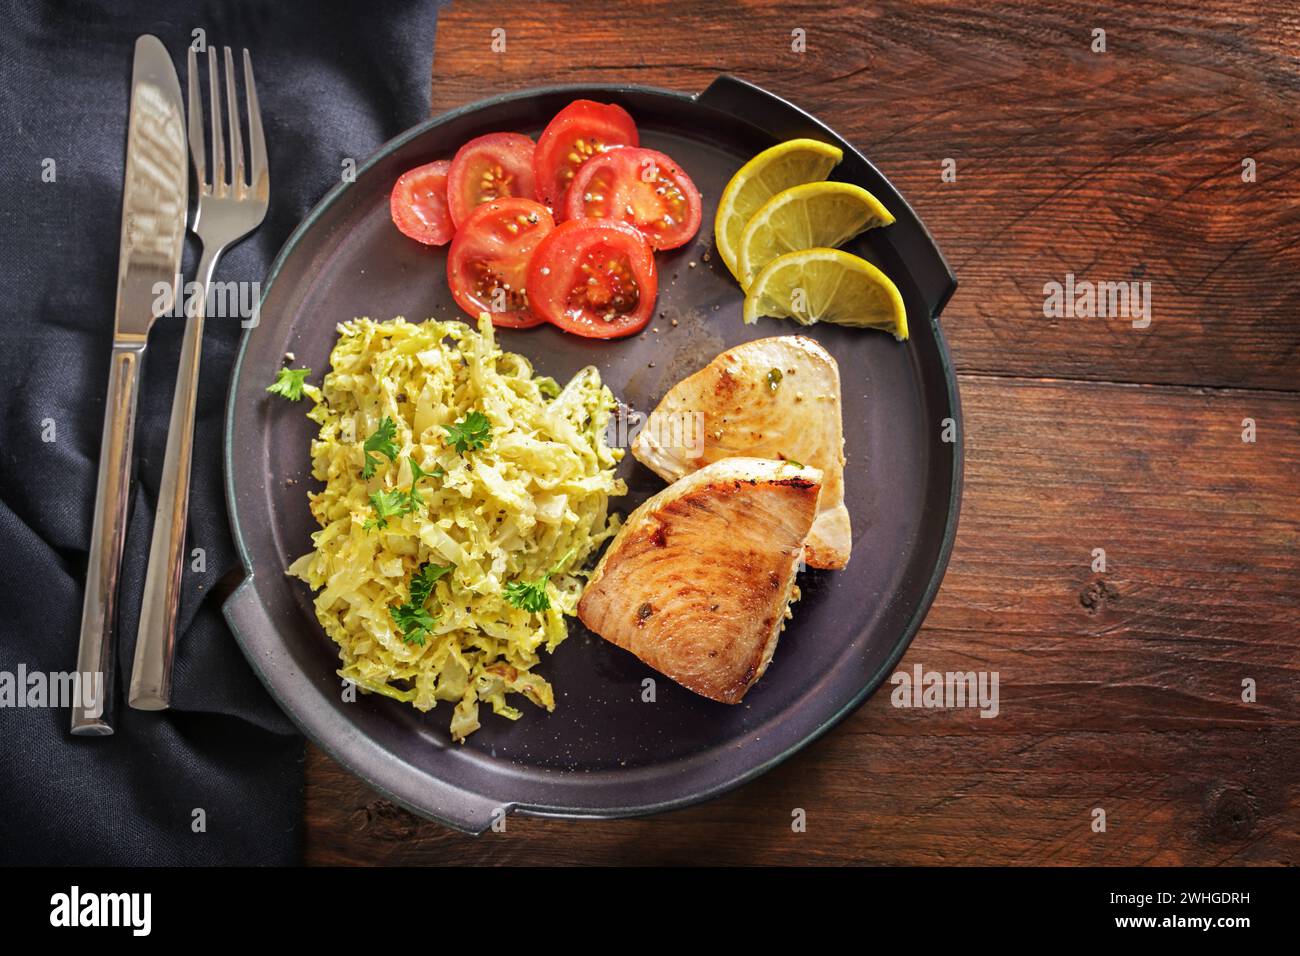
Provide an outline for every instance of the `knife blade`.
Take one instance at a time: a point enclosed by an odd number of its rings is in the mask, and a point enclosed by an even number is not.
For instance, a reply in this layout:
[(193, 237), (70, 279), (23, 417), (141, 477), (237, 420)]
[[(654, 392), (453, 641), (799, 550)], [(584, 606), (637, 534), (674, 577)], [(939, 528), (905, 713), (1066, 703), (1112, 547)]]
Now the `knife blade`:
[(71, 733), (103, 736), (113, 732), (108, 710), (112, 699), (113, 645), (118, 580), (127, 520), (136, 402), (148, 332), (156, 317), (172, 310), (177, 293), (188, 202), (188, 166), (183, 109), (178, 77), (168, 51), (156, 37), (146, 34), (136, 40), (130, 98), (114, 332), (77, 665), (81, 687), (93, 689), (72, 705)]

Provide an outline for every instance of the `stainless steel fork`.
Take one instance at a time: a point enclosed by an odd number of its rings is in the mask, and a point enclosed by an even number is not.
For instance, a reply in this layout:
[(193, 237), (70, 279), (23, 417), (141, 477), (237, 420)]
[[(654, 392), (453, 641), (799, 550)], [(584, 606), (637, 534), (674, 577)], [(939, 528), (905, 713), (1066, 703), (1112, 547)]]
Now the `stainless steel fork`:
[(159, 710), (169, 706), (177, 618), (185, 555), (184, 550), (200, 357), (209, 286), (219, 257), (225, 248), (245, 237), (262, 222), (268, 206), (269, 182), (265, 142), (249, 53), (243, 51), (250, 152), (247, 180), (231, 49), (224, 48), (224, 71), (231, 172), (228, 178), (222, 129), (216, 48), (208, 47), (209, 97), (213, 176), (208, 179), (196, 52), (192, 48), (188, 55), (188, 138), (199, 191), (197, 211), (191, 227), (201, 242), (202, 252), (198, 268), (198, 301), (187, 319), (166, 445), (165, 458), (147, 568), (128, 704), (136, 709)]

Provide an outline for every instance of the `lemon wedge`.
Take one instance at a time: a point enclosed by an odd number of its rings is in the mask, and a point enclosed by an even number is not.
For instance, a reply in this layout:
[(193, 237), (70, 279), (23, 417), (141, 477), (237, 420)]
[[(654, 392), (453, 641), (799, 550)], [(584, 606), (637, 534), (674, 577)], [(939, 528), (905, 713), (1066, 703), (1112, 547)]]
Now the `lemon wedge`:
[(902, 297), (894, 283), (875, 266), (861, 258), (837, 249), (816, 248), (783, 254), (770, 262), (754, 277), (745, 299), (743, 315), (745, 324), (752, 324), (761, 316), (789, 318), (806, 325), (824, 321), (848, 326), (878, 329), (890, 332), (900, 341), (908, 337), (906, 313)]
[(768, 262), (787, 252), (816, 248), (837, 247), (865, 230), (891, 224), (895, 218), (872, 193), (852, 183), (822, 181), (802, 184), (783, 190), (767, 201), (751, 218), (743, 230), (737, 246), (737, 275), (743, 288), (748, 288), (754, 277)]
[(842, 158), (842, 151), (837, 147), (811, 139), (794, 139), (777, 145), (760, 153), (739, 169), (722, 192), (715, 220), (715, 241), (720, 255), (730, 271), (739, 279), (737, 246), (743, 231), (752, 216), (771, 198), (781, 191), (800, 184), (824, 180), (831, 170)]

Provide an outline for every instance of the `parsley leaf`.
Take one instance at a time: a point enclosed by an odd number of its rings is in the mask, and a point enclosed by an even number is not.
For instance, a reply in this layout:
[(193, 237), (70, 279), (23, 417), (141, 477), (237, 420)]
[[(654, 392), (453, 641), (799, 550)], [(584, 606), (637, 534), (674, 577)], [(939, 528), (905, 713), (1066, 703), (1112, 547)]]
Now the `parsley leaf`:
[(412, 481), (410, 489), (407, 493), (408, 503), (406, 511), (411, 512), (423, 507), (424, 502), (416, 487), (418, 482), (423, 478), (441, 478), (446, 474), (441, 466), (436, 466), (432, 472), (425, 472), (417, 462), (413, 456), (408, 458), (412, 474)]
[(293, 369), (283, 367), (278, 370), (275, 381), (265, 391), (287, 398), (292, 401), (299, 401), (303, 396), (303, 388), (305, 379), (311, 372), (311, 368)]
[(437, 618), (426, 609), (425, 605), (432, 592), (437, 580), (453, 571), (454, 565), (441, 566), (426, 562), (421, 564), (411, 579), (409, 587), (409, 599), (407, 603), (388, 607), (394, 623), (403, 631), (403, 641), (423, 646), (427, 635), (432, 631)]
[(415, 484), (422, 478), (439, 477), (445, 472), (438, 466), (432, 473), (423, 471), (414, 458), (408, 458), (413, 474), (411, 487), (406, 491), (396, 490), (380, 490), (370, 495), (370, 503), (375, 512), (375, 518), (366, 521), (364, 527), (369, 530), (386, 526), (388, 518), (410, 514), (423, 507), (424, 501)]
[(389, 607), (390, 614), (395, 624), (403, 631), (403, 640), (407, 643), (412, 643), (424, 646), (427, 633), (431, 632), (436, 623), (435, 617), (422, 606), (410, 604)]
[(459, 422), (452, 426), (442, 425), (447, 434), (447, 443), (453, 447), (457, 453), (481, 449), (491, 443), (491, 421), (480, 411), (471, 411)]
[(504, 590), (505, 597), (510, 604), (517, 608), (536, 613), (548, 609), (551, 605), (546, 588), (547, 576), (534, 581), (528, 582), (517, 581), (508, 583)]
[(441, 566), (426, 562), (421, 565), (413, 576), (409, 587), (410, 593), (410, 603), (422, 606), (431, 594), (438, 579), (451, 573), (454, 569), (453, 565)]
[(412, 474), (412, 486), (421, 479), (431, 477), (442, 477), (444, 472), (441, 466), (436, 466), (432, 472), (425, 472), (412, 455), (408, 460)]
[(568, 562), (573, 554), (572, 548), (549, 570), (539, 579), (532, 581), (517, 581), (508, 583), (503, 591), (508, 602), (515, 607), (531, 612), (536, 613), (549, 609), (552, 605), (546, 587), (549, 578)]
[(396, 434), (396, 424), (389, 416), (383, 416), (376, 430), (364, 443), (365, 462), (362, 474), (366, 479), (372, 477), (377, 467), (381, 462), (375, 453), (383, 454), (392, 462), (396, 461), (398, 449), (393, 440)]
[(375, 518), (367, 521), (364, 526), (367, 529), (386, 527), (389, 518), (410, 513), (409, 500), (407, 493), (398, 490), (388, 491), (381, 490), (370, 495), (370, 502), (375, 514)]

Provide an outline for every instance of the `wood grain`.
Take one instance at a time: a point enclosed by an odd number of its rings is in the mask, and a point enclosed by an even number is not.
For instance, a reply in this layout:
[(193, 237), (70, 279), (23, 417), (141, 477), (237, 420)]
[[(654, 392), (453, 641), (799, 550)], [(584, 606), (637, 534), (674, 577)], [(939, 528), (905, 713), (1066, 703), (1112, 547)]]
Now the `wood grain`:
[[(439, 112), (495, 93), (554, 83), (629, 82), (697, 93), (722, 71), (752, 80), (810, 110), (854, 142), (897, 186), (926, 222), (958, 274), (961, 288), (945, 313), (945, 324), (961, 371), (1137, 382), (1300, 389), (1300, 140), (1300, 9), (1282, 2), (1246, 5), (1224, 0), (1122, 4), (895, 2), (865, 4), (648, 0), (622, 4), (541, 1), (454, 3), (439, 19), (432, 91), (433, 111)], [(1139, 331), (1126, 319), (1046, 319), (1043, 286), (1068, 274), (1092, 281), (1150, 281), (1152, 325)], [(1091, 52), (1094, 28), (1106, 30), (1106, 53)], [(792, 30), (806, 31), (806, 53), (792, 53)], [(943, 159), (956, 160), (956, 182), (941, 181)], [(1242, 160), (1257, 163), (1256, 183), (1242, 182)], [(493, 29), (505, 29), (505, 52), (492, 52)]]
[[(961, 528), (943, 590), (899, 669), (999, 671), (1000, 713), (984, 720), (974, 712), (894, 708), (887, 687), (830, 734), (763, 778), (722, 799), (646, 820), (569, 822), (510, 817), (506, 831), (469, 839), (417, 818), (380, 799), (318, 752), (309, 756), (306, 856), (311, 863), (1010, 863), (1286, 863), (1300, 860), (1300, 664), (1295, 646), (1300, 617), (1300, 519), (1294, 495), (1300, 480), (1300, 395), (962, 376), (967, 435), (966, 495)], [(1106, 549), (1106, 573), (1092, 573), (1093, 548)], [(807, 811), (807, 833), (790, 830), (795, 808)], [(1243, 443), (1240, 422), (1256, 420), (1257, 442)], [(1106, 810), (1106, 833), (1091, 831), (1093, 809)], [(1242, 702), (1242, 680), (1256, 681), (1258, 701)]]
[[(721, 71), (753, 80), (818, 115), (862, 148), (919, 210), (962, 283), (942, 318), (961, 377), (967, 458), (965, 502), (955, 551), (939, 599), (900, 667), (1000, 673), (1000, 714), (894, 708), (883, 691), (822, 740), (742, 790), (698, 807), (643, 820), (568, 822), (509, 817), (507, 831), (468, 839), (395, 809), (315, 750), (308, 757), (306, 860), (312, 863), (1043, 863), (1300, 863), (1300, 393), (1300, 131), (1300, 13), (1292, 4), (1171, 1), (1096, 7), (1081, 3), (715, 3), (457, 2), (440, 14), (431, 94), (435, 113), (498, 92), (561, 82), (628, 82), (699, 92)], [(1044, 319), (1044, 284), (1070, 274), (1093, 281), (1151, 281), (1152, 325), (1135, 330), (1128, 319)], [(794, 809), (807, 811), (807, 833), (791, 832)], [(1091, 52), (1094, 28), (1106, 30), (1107, 52)], [(1106, 572), (1092, 572), (1093, 548), (1106, 549)], [(1256, 160), (1257, 182), (1242, 181), (1243, 158)], [(790, 50), (794, 29), (806, 30), (806, 53)], [(506, 51), (492, 53), (493, 29), (506, 29)], [(956, 160), (956, 182), (941, 181), (943, 159)], [(1093, 809), (1105, 809), (1107, 831), (1092, 832)], [(1256, 421), (1257, 441), (1242, 442), (1244, 418)], [(1245, 679), (1256, 682), (1258, 700), (1242, 701)]]

